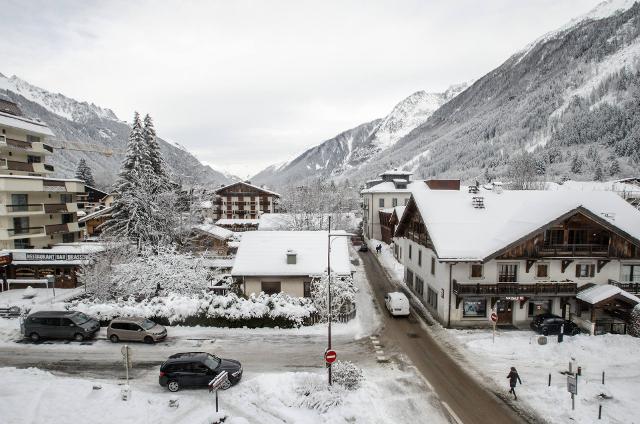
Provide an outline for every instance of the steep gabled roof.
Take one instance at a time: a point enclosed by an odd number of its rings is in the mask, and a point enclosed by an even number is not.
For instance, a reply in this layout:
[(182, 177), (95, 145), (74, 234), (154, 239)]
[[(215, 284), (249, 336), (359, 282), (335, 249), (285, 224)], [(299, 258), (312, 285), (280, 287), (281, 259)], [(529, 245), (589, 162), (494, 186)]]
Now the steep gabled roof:
[(219, 192), (238, 184), (244, 185), (252, 188), (258, 191), (264, 192), (275, 196), (280, 197), (280, 194), (262, 187), (257, 186), (243, 181), (239, 181), (220, 187), (214, 191), (215, 194), (219, 193)]
[[(460, 191), (446, 191), (431, 190), (418, 184), (412, 188), (412, 197), (409, 204), (414, 203), (424, 222), (428, 232), (441, 260), (487, 261), (505, 249), (524, 240), (557, 221), (576, 213), (581, 213), (640, 247), (640, 212), (617, 195), (611, 192), (539, 191), (504, 191), (500, 193), (485, 191), (481, 192), (485, 208), (475, 208), (472, 204), (472, 199), (475, 195)], [(402, 223), (409, 218), (406, 211), (398, 228), (399, 233), (403, 227)]]

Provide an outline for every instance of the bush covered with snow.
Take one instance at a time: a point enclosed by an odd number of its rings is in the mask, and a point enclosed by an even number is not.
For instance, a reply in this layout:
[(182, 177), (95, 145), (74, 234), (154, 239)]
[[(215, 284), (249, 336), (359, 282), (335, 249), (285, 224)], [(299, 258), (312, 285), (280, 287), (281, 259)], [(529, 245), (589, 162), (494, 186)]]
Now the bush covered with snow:
[(635, 337), (640, 337), (640, 304), (635, 306), (630, 315), (629, 326), (629, 334)]
[(271, 295), (262, 294), (245, 298), (232, 293), (225, 295), (218, 295), (206, 292), (195, 295), (187, 295), (172, 293), (166, 296), (146, 298), (139, 301), (133, 297), (121, 298), (116, 301), (106, 303), (95, 299), (85, 299), (69, 302), (68, 308), (84, 312), (104, 322), (119, 316), (142, 316), (166, 325), (191, 325), (241, 327), (270, 327), (277, 326), (288, 328), (302, 325), (316, 310), (309, 299), (292, 297), (282, 293)]
[(364, 378), (362, 370), (352, 362), (348, 361), (337, 361), (332, 364), (332, 381), (348, 390), (355, 390), (359, 388)]
[[(337, 314), (350, 311), (354, 304), (357, 290), (352, 277), (337, 276), (333, 275), (331, 279), (331, 300), (332, 318), (335, 322), (338, 318)], [(327, 322), (328, 310), (328, 291), (329, 289), (328, 276), (325, 275), (320, 278), (313, 279), (311, 286), (311, 294), (313, 302), (321, 317), (323, 322)]]
[(306, 377), (296, 389), (299, 399), (298, 405), (311, 409), (316, 410), (321, 413), (325, 413), (332, 408), (341, 405), (343, 400), (344, 390), (339, 386), (333, 386), (329, 387), (324, 377), (316, 374), (311, 374)]

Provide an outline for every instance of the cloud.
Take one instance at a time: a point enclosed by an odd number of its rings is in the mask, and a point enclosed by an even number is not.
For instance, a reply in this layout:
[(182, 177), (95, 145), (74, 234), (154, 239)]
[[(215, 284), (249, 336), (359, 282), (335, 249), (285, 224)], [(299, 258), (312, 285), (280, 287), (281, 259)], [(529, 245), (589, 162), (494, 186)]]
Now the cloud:
[(597, 0), (461, 1), (313, 1), (295, 0), (268, 1), (79, 1), (1, 2), (4, 18), (0, 36), (0, 51), (4, 51), (2, 73), (15, 74), (44, 88), (114, 109), (121, 119), (129, 120), (134, 110), (152, 113), (163, 138), (178, 141), (213, 166), (244, 174), (257, 172), (265, 166), (285, 159), (344, 130), (385, 115), (398, 101), (418, 90), (441, 91), (451, 84), (482, 76), (527, 43), (596, 4)]

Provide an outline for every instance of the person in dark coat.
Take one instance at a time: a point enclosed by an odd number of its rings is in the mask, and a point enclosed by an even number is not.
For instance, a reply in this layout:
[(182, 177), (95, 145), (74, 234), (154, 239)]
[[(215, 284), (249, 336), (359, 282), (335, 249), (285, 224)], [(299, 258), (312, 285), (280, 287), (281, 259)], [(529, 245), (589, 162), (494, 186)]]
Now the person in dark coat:
[(511, 369), (507, 377), (510, 381), (510, 389), (509, 393), (512, 393), (514, 396), (514, 400), (517, 400), (517, 396), (515, 392), (515, 388), (518, 381), (521, 385), (523, 383), (522, 382), (517, 371), (515, 367), (511, 367)]

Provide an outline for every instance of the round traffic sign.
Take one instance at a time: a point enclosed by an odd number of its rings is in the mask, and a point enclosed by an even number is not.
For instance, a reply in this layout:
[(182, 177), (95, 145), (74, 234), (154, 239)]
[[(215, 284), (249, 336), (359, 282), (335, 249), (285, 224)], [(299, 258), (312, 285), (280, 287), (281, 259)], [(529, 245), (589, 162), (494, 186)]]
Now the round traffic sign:
[(337, 353), (333, 350), (327, 350), (325, 353), (324, 357), (326, 362), (330, 364), (334, 362), (337, 358)]
[(490, 317), (493, 322), (497, 322), (498, 321), (498, 317), (497, 313), (493, 312)]

